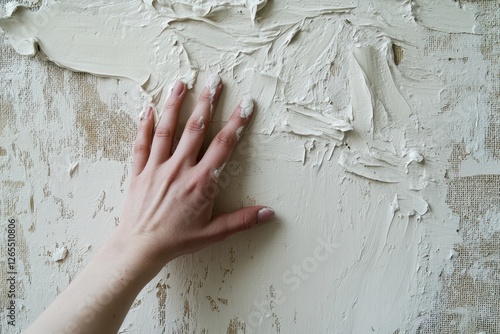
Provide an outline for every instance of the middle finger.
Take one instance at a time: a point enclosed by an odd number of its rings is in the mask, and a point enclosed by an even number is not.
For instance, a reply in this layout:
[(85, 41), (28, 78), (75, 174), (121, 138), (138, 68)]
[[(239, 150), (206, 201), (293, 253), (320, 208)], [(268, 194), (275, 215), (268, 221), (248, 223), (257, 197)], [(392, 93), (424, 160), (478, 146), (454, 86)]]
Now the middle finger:
[(204, 138), (210, 123), (211, 117), (222, 88), (221, 78), (216, 74), (212, 74), (208, 79), (206, 85), (201, 94), (192, 114), (187, 122), (179, 143), (173, 156), (180, 156), (181, 159), (191, 165), (195, 165), (197, 162), (198, 153), (203, 145)]

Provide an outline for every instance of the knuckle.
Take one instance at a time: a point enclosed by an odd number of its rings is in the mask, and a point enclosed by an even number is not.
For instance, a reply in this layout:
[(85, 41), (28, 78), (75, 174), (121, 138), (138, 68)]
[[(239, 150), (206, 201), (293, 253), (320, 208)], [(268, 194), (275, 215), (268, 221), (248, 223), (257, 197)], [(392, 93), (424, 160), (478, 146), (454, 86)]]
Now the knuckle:
[(181, 103), (182, 99), (180, 96), (170, 96), (167, 100), (164, 108), (167, 112), (169, 111), (173, 111), (177, 110)]
[(160, 138), (167, 139), (171, 139), (173, 133), (171, 129), (167, 127), (161, 126), (163, 127), (158, 127), (155, 132), (155, 137)]
[(197, 199), (199, 198), (196, 196), (202, 196), (204, 192), (204, 188), (206, 187), (207, 183), (206, 179), (203, 174), (194, 174), (189, 180), (185, 182), (184, 186), (186, 193), (190, 194), (194, 194), (193, 196)]
[(250, 229), (253, 225), (252, 223), (253, 219), (248, 215), (250, 214), (246, 214), (244, 215), (243, 215), (241, 224), (240, 226), (242, 231)]
[(209, 92), (205, 92), (199, 96), (199, 101), (205, 104), (211, 104), (213, 99), (213, 95), (212, 97)]
[(211, 178), (207, 178), (203, 177), (204, 178), (200, 178), (196, 179), (195, 183), (198, 194), (208, 201), (213, 200), (217, 195), (219, 191), (217, 184)]
[(136, 155), (145, 154), (149, 152), (149, 145), (145, 145), (147, 144), (140, 142), (142, 143), (137, 143), (134, 145), (133, 152)]
[(234, 146), (237, 140), (236, 135), (228, 131), (222, 131), (220, 132), (219, 132), (215, 139), (218, 144), (219, 145), (226, 148), (230, 148)]
[(198, 133), (202, 132), (204, 128), (204, 124), (200, 122), (197, 120), (190, 118), (192, 119), (189, 119), (184, 129), (190, 132)]

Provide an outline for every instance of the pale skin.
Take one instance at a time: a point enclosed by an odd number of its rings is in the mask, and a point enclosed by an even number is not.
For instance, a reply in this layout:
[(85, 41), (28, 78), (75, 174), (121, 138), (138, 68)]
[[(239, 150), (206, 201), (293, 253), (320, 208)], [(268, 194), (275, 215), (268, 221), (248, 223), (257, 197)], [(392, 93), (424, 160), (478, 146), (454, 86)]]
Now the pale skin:
[(148, 108), (139, 124), (134, 148), (132, 174), (128, 192), (119, 225), (109, 240), (104, 244), (86, 267), (24, 333), (29, 334), (51, 333), (56, 334), (117, 333), (130, 307), (138, 294), (146, 284), (158, 274), (165, 264), (180, 256), (195, 252), (241, 231), (249, 229), (274, 217), (274, 210), (264, 206), (247, 207), (228, 214), (215, 215), (213, 211), (214, 199), (217, 188), (217, 177), (213, 173), (228, 161), (238, 140), (237, 132), (239, 128), (247, 126), (251, 118), (241, 117), (239, 105), (225, 126), (212, 141), (200, 160), (199, 155), (210, 120), (210, 110), (218, 100), (223, 84), (218, 84), (215, 95), (211, 97), (209, 88), (204, 88), (175, 150), (171, 154), (180, 108), (187, 92), (186, 85), (178, 81), (166, 103), (162, 116), (155, 130), (152, 110)]

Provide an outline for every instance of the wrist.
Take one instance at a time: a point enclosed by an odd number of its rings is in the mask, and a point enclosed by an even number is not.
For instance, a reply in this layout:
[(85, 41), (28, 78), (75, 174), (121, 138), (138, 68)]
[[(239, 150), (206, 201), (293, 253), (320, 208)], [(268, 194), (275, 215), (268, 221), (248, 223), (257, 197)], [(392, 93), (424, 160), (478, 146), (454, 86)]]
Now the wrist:
[(158, 263), (143, 250), (139, 243), (126, 240), (124, 238), (113, 235), (99, 250), (95, 258), (98, 261), (110, 265), (112, 269), (124, 276), (124, 280), (132, 284), (141, 284), (141, 288), (157, 275), (164, 265)]

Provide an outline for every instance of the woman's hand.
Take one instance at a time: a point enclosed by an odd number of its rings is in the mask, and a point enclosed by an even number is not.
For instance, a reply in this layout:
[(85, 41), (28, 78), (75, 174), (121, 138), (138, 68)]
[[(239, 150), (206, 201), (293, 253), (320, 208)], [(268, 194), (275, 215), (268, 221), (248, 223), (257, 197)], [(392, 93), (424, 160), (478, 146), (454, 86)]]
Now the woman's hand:
[(24, 333), (116, 333), (138, 293), (161, 269), (165, 263), (181, 255), (196, 251), (226, 237), (272, 218), (275, 214), (271, 209), (259, 206), (245, 208), (232, 213), (213, 217), (212, 210), (217, 189), (217, 178), (230, 155), (244, 127), (248, 125), (254, 107), (251, 98), (244, 98), (222, 131), (217, 135), (199, 162), (198, 157), (214, 105), (219, 97), (222, 86), (218, 77), (211, 77), (199, 100), (174, 153), (171, 153), (180, 108), (186, 94), (186, 86), (178, 81), (166, 104), (161, 120), (153, 134), (154, 123), (151, 108), (147, 109), (140, 123), (134, 150), (133, 173), (129, 190), (119, 225), (112, 238), (102, 246), (87, 266)]
[(118, 228), (112, 239), (127, 248), (133, 247), (139, 259), (159, 271), (164, 264), (179, 256), (197, 251), (213, 243), (220, 241), (237, 232), (245, 230), (274, 217), (273, 209), (261, 206), (247, 207), (232, 213), (213, 216), (214, 199), (218, 191), (217, 180), (220, 173), (231, 154), (243, 130), (250, 122), (254, 104), (250, 97), (244, 97), (225, 126), (213, 140), (200, 161), (199, 155), (211, 118), (211, 113), (220, 95), (222, 84), (217, 76), (211, 76), (208, 81), (191, 116), (188, 121), (178, 145), (172, 154), (179, 112), (187, 91), (186, 85), (178, 81), (166, 103), (164, 111), (155, 131), (151, 107), (147, 109), (140, 123), (134, 149), (132, 178)]

